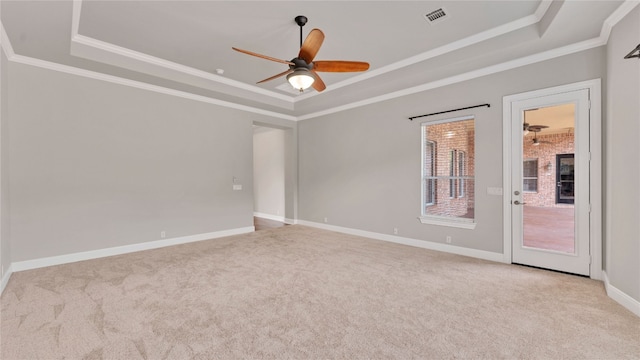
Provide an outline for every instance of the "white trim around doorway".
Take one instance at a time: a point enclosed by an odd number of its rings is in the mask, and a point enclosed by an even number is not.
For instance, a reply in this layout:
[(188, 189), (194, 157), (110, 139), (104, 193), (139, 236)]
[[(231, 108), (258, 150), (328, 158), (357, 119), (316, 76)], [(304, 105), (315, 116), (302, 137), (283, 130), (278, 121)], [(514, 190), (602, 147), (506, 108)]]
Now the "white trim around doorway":
[(602, 145), (601, 133), (602, 135), (601, 78), (512, 95), (503, 96), (503, 243), (503, 262), (512, 263), (511, 214), (511, 188), (511, 137), (512, 125), (511, 110), (513, 102), (561, 93), (589, 89), (590, 95), (589, 125), (590, 129), (590, 188), (589, 192), (590, 198), (590, 222), (589, 226), (590, 236), (590, 253), (591, 257), (590, 270), (590, 278), (599, 280), (603, 280), (602, 257)]

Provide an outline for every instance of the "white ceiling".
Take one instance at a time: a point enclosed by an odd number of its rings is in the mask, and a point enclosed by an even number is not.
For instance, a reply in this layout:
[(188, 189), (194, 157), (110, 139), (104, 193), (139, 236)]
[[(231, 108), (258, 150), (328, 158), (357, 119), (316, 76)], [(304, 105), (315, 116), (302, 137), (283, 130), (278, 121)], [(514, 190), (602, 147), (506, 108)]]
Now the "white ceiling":
[[(365, 102), (444, 83), (461, 74), (482, 74), (491, 69), (533, 62), (606, 43), (607, 18), (616, 16), (623, 1), (257, 1), (19, 1), (3, 0), (0, 4), (3, 27), (16, 55), (131, 80), (280, 115), (286, 118), (299, 119)], [(327, 35), (316, 60), (356, 60), (370, 62), (371, 69), (363, 73), (321, 73), (328, 89), (321, 93), (310, 90), (300, 94), (290, 90), (284, 77), (259, 85), (255, 82), (288, 69), (286, 65), (238, 53), (232, 50), (232, 46), (287, 60), (296, 57), (299, 46), (299, 29), (293, 20), (296, 15), (306, 15), (310, 20), (304, 28), (304, 37), (313, 28), (320, 28)], [(449, 16), (436, 24), (428, 24), (423, 15), (443, 7)], [(224, 69), (224, 75), (216, 75), (216, 69)]]

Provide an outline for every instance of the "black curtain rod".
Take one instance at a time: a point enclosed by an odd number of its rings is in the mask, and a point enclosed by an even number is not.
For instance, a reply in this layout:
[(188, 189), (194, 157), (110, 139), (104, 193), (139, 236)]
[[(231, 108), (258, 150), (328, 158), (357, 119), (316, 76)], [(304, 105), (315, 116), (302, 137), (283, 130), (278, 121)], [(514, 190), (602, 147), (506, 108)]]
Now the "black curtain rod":
[(486, 103), (486, 104), (472, 106), (461, 108), (450, 110), (438, 112), (422, 115), (417, 116), (409, 117), (409, 120), (413, 121), (413, 119), (441, 114), (458, 111), (464, 110), (481, 107), (490, 107), (490, 104)]
[[(640, 60), (640, 44), (628, 54), (624, 57), (624, 59), (635, 58), (639, 58)], [(631, 55), (635, 53), (635, 52), (639, 52), (637, 54), (633, 55)]]

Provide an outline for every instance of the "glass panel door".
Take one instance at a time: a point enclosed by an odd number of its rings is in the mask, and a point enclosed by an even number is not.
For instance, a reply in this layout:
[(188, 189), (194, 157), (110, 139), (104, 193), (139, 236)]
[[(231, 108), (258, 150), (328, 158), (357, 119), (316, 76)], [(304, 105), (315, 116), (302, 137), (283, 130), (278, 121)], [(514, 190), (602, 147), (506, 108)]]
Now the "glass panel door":
[[(524, 111), (524, 120), (528, 127), (529, 132), (523, 136), (522, 154), (524, 159), (523, 164), (523, 246), (529, 248), (574, 253), (575, 249), (575, 224), (574, 207), (570, 205), (558, 205), (560, 198), (563, 203), (573, 204), (573, 193), (574, 177), (573, 154), (574, 150), (575, 118), (575, 103), (563, 104)], [(557, 178), (552, 171), (552, 165), (556, 163)], [(572, 202), (567, 202), (570, 195)]]
[(512, 109), (512, 119), (518, 119), (512, 125), (512, 173), (511, 177), (512, 201), (512, 262), (585, 275), (589, 275), (589, 222), (588, 215), (589, 193), (589, 140), (588, 90), (582, 90), (514, 102)]

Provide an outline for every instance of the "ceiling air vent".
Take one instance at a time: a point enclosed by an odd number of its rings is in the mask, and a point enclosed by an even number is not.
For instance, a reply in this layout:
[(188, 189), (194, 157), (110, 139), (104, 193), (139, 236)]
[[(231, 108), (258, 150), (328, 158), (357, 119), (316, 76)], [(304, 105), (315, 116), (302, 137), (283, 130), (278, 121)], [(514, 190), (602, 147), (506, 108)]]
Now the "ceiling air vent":
[(433, 24), (440, 22), (448, 18), (448, 16), (444, 8), (440, 8), (436, 10), (429, 13), (425, 15), (424, 16), (428, 23)]

